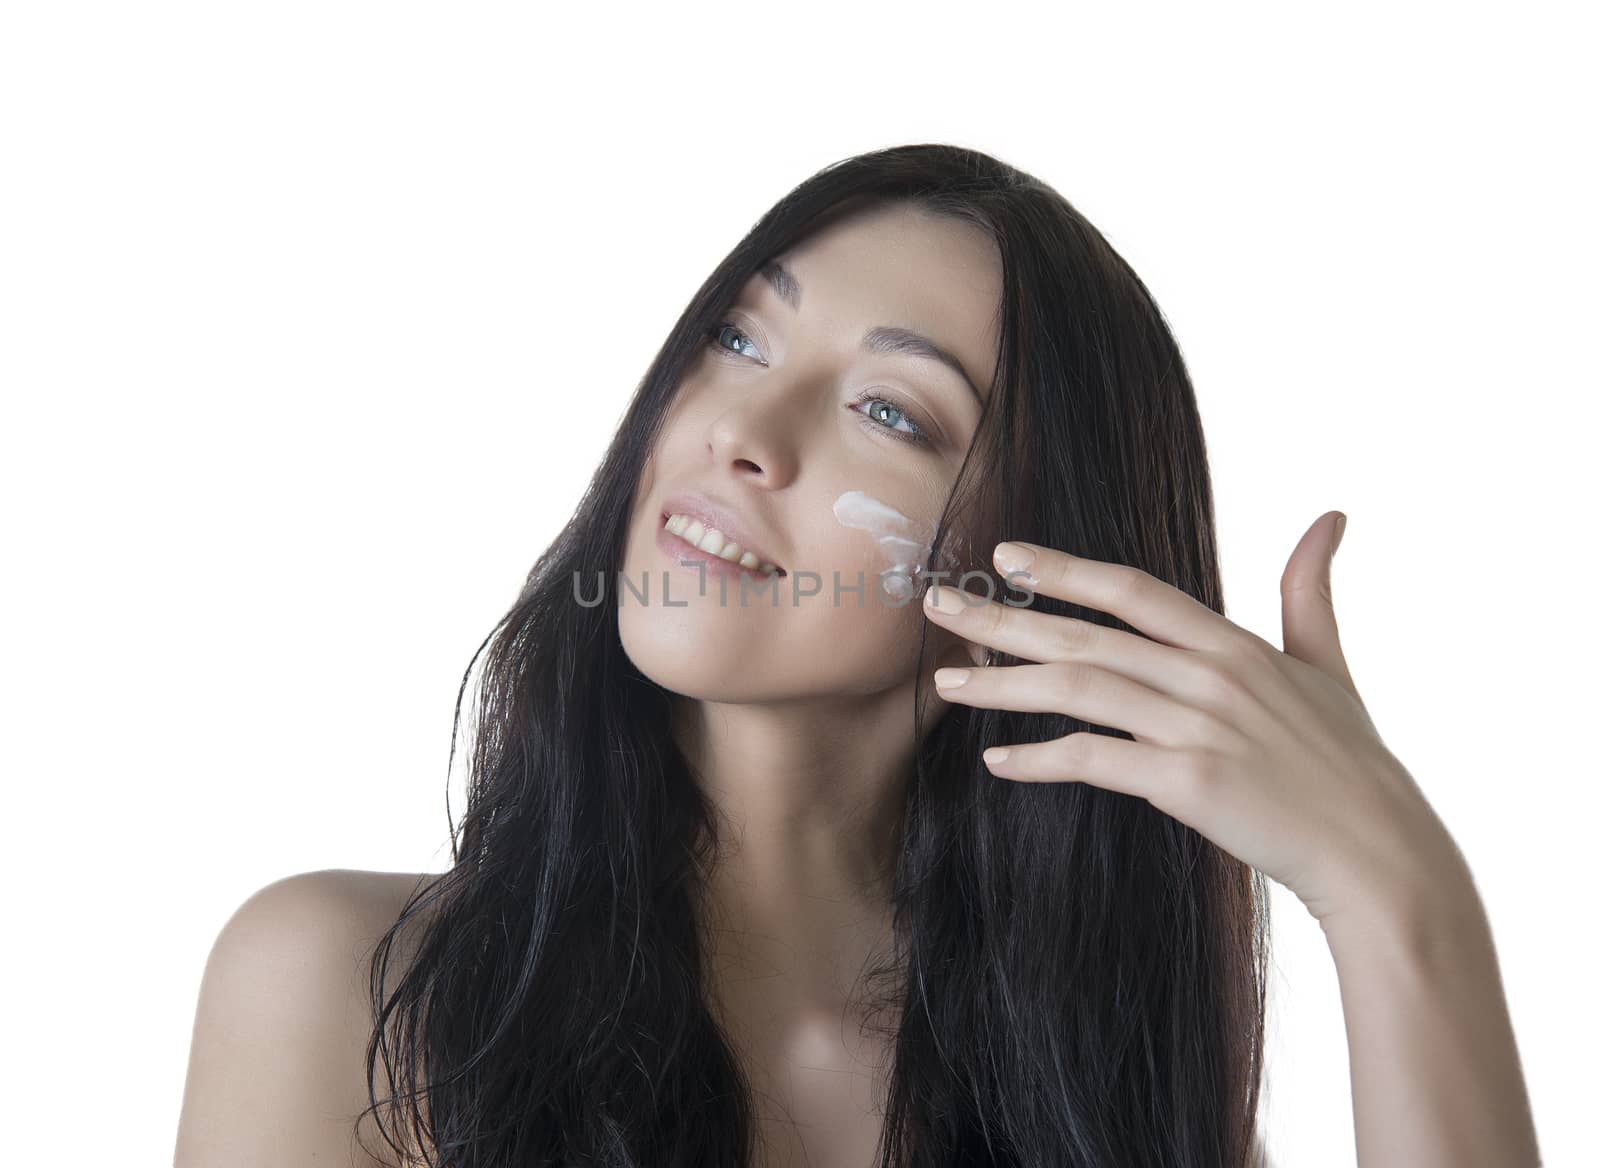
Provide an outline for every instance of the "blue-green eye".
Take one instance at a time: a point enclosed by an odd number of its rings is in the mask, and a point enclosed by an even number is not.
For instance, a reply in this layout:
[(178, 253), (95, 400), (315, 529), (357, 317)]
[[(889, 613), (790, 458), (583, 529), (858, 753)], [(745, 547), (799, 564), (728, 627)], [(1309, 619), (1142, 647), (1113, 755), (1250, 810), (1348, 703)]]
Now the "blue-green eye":
[[(872, 420), (880, 430), (886, 430), (896, 439), (924, 445), (930, 441), (926, 432), (912, 413), (893, 398), (884, 396), (881, 391), (868, 390), (854, 400), (852, 407), (864, 405), (868, 406), (864, 416)], [(880, 405), (899, 422), (908, 426), (909, 430), (901, 430), (895, 422), (884, 422), (876, 409)]]
[[(738, 356), (747, 356), (747, 354), (736, 352), (724, 345), (722, 341), (724, 334), (731, 333), (745, 342), (753, 345), (748, 335), (729, 322), (720, 322), (707, 331), (706, 338), (708, 345), (721, 352), (728, 353)], [(752, 359), (761, 360), (757, 357)]]
[[(878, 432), (886, 432), (895, 439), (921, 445), (930, 444), (931, 440), (918, 415), (893, 397), (885, 396), (881, 391), (867, 390), (851, 402), (852, 409), (864, 405), (869, 407), (862, 416), (869, 419), (871, 428)], [(740, 344), (754, 346), (747, 334), (729, 321), (721, 321), (706, 330), (705, 344), (719, 355), (732, 359), (752, 360), (765, 365), (763, 358), (738, 351)], [(872, 407), (884, 405), (895, 420), (885, 422)], [(723, 342), (728, 333), (736, 339), (731, 347)], [(899, 428), (902, 422), (908, 429)]]

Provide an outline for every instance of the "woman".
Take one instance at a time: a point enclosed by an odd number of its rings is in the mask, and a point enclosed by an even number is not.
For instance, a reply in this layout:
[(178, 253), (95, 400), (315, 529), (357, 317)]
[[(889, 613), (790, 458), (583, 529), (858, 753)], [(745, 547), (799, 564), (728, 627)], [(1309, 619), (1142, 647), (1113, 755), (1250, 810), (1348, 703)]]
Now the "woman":
[(696, 293), (648, 372), (577, 512), (534, 567), (519, 599), (486, 642), (467, 808), (450, 870), (368, 899), (389, 928), (371, 954), (365, 1087), (385, 1145), (427, 1164), (781, 1165), (1242, 1165), (1253, 1162), (1265, 1014), (1268, 876), (1287, 885), (1324, 926), (1342, 979), (1362, 1164), (1535, 1164), (1538, 1155), (1486, 924), (1464, 859), (1365, 713), (1340, 650), (1327, 579), (1344, 516), (1323, 514), (1300, 540), (1284, 575), (1284, 652), (1224, 618), (1203, 432), (1179, 348), (1145, 286), (1095, 229), (1047, 185), (974, 150), (917, 144), (847, 159), (806, 180), (765, 215)]

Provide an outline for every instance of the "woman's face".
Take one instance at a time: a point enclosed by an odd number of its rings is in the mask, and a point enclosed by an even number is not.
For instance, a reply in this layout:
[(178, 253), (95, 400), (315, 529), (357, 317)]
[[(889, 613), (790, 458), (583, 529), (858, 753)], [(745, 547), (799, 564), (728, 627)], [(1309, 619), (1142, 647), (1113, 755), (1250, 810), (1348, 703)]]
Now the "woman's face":
[[(616, 580), (622, 646), (640, 671), (670, 691), (710, 701), (761, 702), (876, 693), (911, 681), (922, 623), (921, 587), (906, 587), (926, 560), (926, 545), (976, 428), (996, 357), (1000, 270), (998, 250), (977, 228), (896, 204), (838, 219), (778, 259), (786, 276), (753, 276), (690, 365), (634, 495), (621, 581)], [(677, 520), (663, 530), (666, 512), (703, 513), (759, 558), (784, 570), (776, 579), (744, 572), (712, 573), (718, 560), (679, 541)], [(959, 371), (892, 334), (872, 345), (873, 335), (889, 328), (919, 333), (959, 362)], [(936, 650), (951, 643), (930, 627), (929, 643)]]

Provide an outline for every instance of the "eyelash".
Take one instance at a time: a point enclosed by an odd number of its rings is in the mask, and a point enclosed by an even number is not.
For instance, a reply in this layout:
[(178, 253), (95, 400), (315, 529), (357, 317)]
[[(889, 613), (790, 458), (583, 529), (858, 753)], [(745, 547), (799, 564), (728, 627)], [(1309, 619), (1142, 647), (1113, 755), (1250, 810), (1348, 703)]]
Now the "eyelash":
[[(927, 445), (931, 443), (928, 430), (922, 423), (919, 414), (893, 397), (876, 390), (869, 389), (856, 397), (851, 404), (857, 406), (869, 403), (880, 402), (889, 406), (914, 428), (912, 434), (873, 420), (875, 429), (887, 432), (893, 439), (917, 445)], [(740, 358), (744, 355), (734, 352), (720, 343), (721, 333), (728, 328), (749, 341), (749, 335), (732, 323), (724, 321), (713, 326), (705, 333), (705, 343), (717, 353), (732, 358)], [(865, 417), (872, 418), (869, 412)]]

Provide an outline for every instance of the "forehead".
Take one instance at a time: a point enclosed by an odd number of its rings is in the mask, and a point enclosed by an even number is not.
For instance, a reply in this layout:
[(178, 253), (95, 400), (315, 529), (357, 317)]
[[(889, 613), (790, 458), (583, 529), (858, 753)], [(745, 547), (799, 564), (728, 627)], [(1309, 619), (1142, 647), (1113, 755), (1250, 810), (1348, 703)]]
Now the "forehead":
[(894, 330), (924, 338), (959, 361), (982, 397), (987, 396), (997, 352), (1001, 269), (998, 248), (982, 230), (972, 224), (929, 214), (901, 205), (858, 212), (830, 224), (775, 258), (776, 263), (748, 282), (742, 299), (769, 299), (780, 305), (778, 311), (822, 332), (839, 335), (853, 344), (875, 330)]

